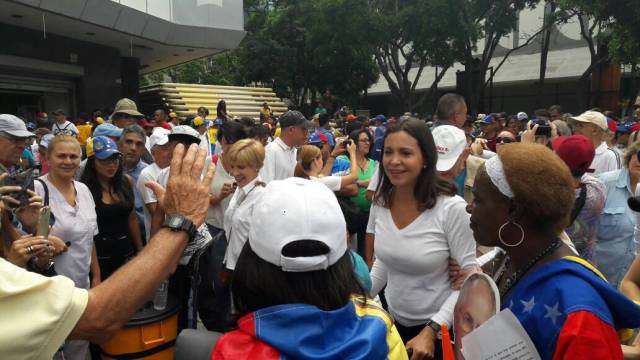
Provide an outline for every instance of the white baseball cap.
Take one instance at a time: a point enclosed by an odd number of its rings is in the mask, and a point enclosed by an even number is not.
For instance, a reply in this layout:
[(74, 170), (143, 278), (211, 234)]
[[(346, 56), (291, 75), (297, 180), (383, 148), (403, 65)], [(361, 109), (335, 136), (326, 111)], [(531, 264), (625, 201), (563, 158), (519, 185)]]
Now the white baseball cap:
[(184, 125), (180, 125), (178, 126), (174, 126), (169, 135), (168, 136), (169, 140), (179, 140), (181, 139), (191, 143), (199, 144), (201, 140), (200, 135), (197, 131), (190, 126)]
[(149, 148), (153, 148), (156, 145), (165, 145), (169, 140), (168, 135), (172, 132), (169, 130), (165, 129), (161, 127), (155, 127), (149, 139)]
[(0, 132), (4, 132), (10, 135), (18, 138), (22, 138), (35, 137), (35, 135), (27, 130), (25, 122), (19, 118), (13, 115), (9, 114), (0, 114)]
[(517, 118), (519, 121), (528, 120), (528, 115), (524, 112), (520, 112), (518, 113), (517, 114)]
[(595, 111), (587, 111), (576, 117), (571, 117), (570, 119), (580, 122), (591, 123), (601, 128), (602, 130), (607, 131), (608, 129), (608, 124), (606, 118), (602, 113)]
[(442, 125), (433, 129), (432, 133), (438, 155), (438, 160), (436, 166), (436, 171), (443, 172), (450, 170), (455, 164), (467, 145), (465, 133), (460, 129), (454, 126), (448, 125)]
[[(284, 180), (272, 181), (266, 186), (264, 193), (255, 205), (252, 215), (253, 220), (248, 239), (251, 249), (262, 259), (279, 267), (284, 271), (291, 272), (304, 272), (327, 269), (345, 255), (347, 250), (346, 223), (340, 207), (336, 198), (332, 191), (320, 182), (297, 178), (289, 178)], [(327, 254), (305, 257), (287, 257), (282, 254), (282, 250), (286, 245), (299, 240), (315, 240), (326, 244), (330, 250)]]

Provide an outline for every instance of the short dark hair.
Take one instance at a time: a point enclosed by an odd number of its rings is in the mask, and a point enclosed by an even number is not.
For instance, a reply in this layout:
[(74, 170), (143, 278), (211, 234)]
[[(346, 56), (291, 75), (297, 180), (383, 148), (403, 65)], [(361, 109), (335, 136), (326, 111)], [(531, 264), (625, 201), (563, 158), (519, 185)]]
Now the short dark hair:
[(321, 113), (319, 116), (319, 125), (322, 127), (329, 123), (330, 119), (330, 115), (326, 113)]
[(283, 131), (286, 128), (293, 126), (302, 126), (308, 121), (304, 115), (300, 112), (296, 110), (289, 110), (280, 116), (278, 120)]
[(450, 120), (453, 115), (463, 106), (466, 106), (465, 98), (460, 95), (455, 93), (447, 93), (440, 98), (437, 105), (436, 113), (438, 120)]
[[(352, 295), (358, 295), (365, 296), (365, 292), (356, 277), (352, 263), (350, 251), (346, 252), (337, 262), (326, 269), (306, 272), (286, 272), (277, 266), (262, 259), (252, 250), (250, 243), (246, 242), (237, 261), (231, 284), (234, 305), (237, 311), (242, 315), (268, 307), (277, 305), (297, 303), (313, 305), (324, 311), (336, 310), (342, 308), (349, 302)], [(289, 257), (311, 256), (329, 253), (329, 249), (326, 244), (315, 240), (300, 240), (287, 244), (282, 250), (282, 254)]]
[(200, 106), (197, 110), (198, 113), (202, 111), (206, 114), (207, 117), (209, 115), (209, 111), (208, 108), (204, 107), (205, 106)]
[(224, 139), (227, 144), (232, 144), (238, 141), (249, 137), (247, 130), (245, 126), (239, 122), (235, 121), (228, 121), (222, 124), (216, 135), (218, 141)]
[(146, 143), (146, 135), (143, 128), (135, 123), (124, 128), (121, 135), (120, 139), (122, 140), (127, 134), (131, 133), (135, 133), (139, 135), (142, 139), (143, 143)]
[[(421, 211), (433, 208), (436, 204), (437, 198), (441, 195), (454, 196), (457, 192), (456, 186), (451, 182), (440, 176), (436, 170), (436, 165), (438, 157), (434, 140), (427, 124), (415, 118), (408, 118), (397, 123), (388, 128), (384, 137), (384, 144), (386, 140), (392, 134), (404, 131), (417, 141), (425, 161), (425, 166), (418, 176), (414, 189), (414, 195), (418, 202)], [(377, 205), (390, 208), (391, 196), (393, 185), (384, 170), (384, 148), (383, 148), (379, 174), (379, 181), (374, 200)]]
[(556, 110), (554, 111), (558, 111), (559, 114), (562, 114), (562, 107), (559, 105), (553, 105), (549, 107), (548, 111), (550, 112)]
[(544, 109), (538, 109), (534, 111), (534, 115), (537, 117), (543, 117), (547, 119), (551, 119), (549, 118), (551, 117), (550, 110)]
[(252, 118), (251, 117), (243, 116), (236, 120), (238, 122), (249, 128), (254, 126), (255, 124), (255, 120)]
[(252, 138), (256, 139), (257, 138), (261, 138), (270, 136), (270, 134), (269, 129), (261, 125), (255, 125), (250, 128), (249, 135), (249, 137)]

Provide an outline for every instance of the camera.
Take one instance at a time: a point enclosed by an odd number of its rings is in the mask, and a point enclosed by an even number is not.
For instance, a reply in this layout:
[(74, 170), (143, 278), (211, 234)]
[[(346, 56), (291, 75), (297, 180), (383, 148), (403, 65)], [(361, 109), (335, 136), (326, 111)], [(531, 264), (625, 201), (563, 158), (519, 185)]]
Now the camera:
[(6, 205), (12, 208), (17, 207), (21, 207), (29, 205), (29, 199), (30, 197), (26, 190), (34, 190), (34, 175), (33, 168), (25, 171), (10, 175), (4, 179), (1, 186), (18, 186), (22, 190), (7, 194), (21, 203), (17, 205), (6, 201)]
[(532, 127), (537, 124), (539, 126), (538, 127), (535, 134), (537, 136), (543, 136), (550, 137), (551, 135), (551, 128), (549, 120), (545, 118), (539, 117), (541, 118), (536, 118), (532, 120)]

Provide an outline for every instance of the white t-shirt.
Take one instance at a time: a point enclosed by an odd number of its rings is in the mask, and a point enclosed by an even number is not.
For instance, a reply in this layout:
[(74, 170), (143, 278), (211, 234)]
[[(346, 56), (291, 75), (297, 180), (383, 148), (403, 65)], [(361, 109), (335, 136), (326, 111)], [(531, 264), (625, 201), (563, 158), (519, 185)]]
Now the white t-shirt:
[(143, 169), (139, 176), (136, 186), (137, 189), (145, 206), (143, 207), (145, 232), (146, 240), (148, 242), (150, 238), (151, 219), (152, 215), (147, 208), (146, 204), (156, 203), (157, 201), (152, 190), (146, 187), (144, 184), (149, 181), (158, 181), (158, 176), (162, 170), (156, 163), (152, 163), (152, 164)]
[(376, 167), (367, 187), (367, 191), (376, 191), (378, 184), (379, 180), (380, 162), (376, 162)]
[(256, 182), (261, 180), (259, 176), (241, 189), (239, 186), (234, 193), (224, 216), (224, 228), (228, 243), (228, 245), (225, 256), (225, 265), (227, 269), (234, 270), (237, 260), (246, 241), (247, 241), (252, 221), (252, 216), (253, 208), (256, 203), (265, 190), (264, 186), (257, 186)]
[(74, 124), (67, 120), (62, 124), (54, 123), (52, 127), (52, 132), (54, 136), (57, 135), (61, 134), (68, 135), (76, 137), (78, 136), (79, 132), (77, 128)]
[(389, 209), (373, 204), (371, 208), (367, 232), (375, 235), (375, 261), (371, 272), (372, 284), (371, 295), (375, 296), (386, 283), (385, 295), (393, 318), (404, 326), (417, 326), (425, 323), (428, 318), (440, 324), (444, 322), (451, 325), (453, 317), (453, 310), (459, 293), (451, 289), (448, 273), (448, 258), (453, 258), (463, 267), (475, 265), (475, 242), (469, 224), (470, 215), (466, 211), (466, 202), (461, 197), (440, 195), (434, 208), (422, 212), (413, 222), (402, 229), (398, 229), (393, 220)]
[(621, 162), (620, 155), (616, 150), (610, 149), (604, 141), (595, 149), (595, 156), (591, 164), (590, 168), (594, 170), (594, 175), (598, 175), (605, 172), (616, 170), (620, 169), (622, 166)]
[(207, 155), (207, 156), (211, 156), (211, 144), (209, 140), (208, 131), (208, 130), (201, 134), (200, 136), (200, 140), (199, 147), (205, 150)]
[(297, 161), (297, 149), (294, 147), (290, 147), (283, 142), (280, 138), (278, 138), (265, 146), (265, 158), (263, 166), (260, 171), (260, 177), (267, 183), (273, 180), (282, 180), (294, 176), (295, 168)]
[[(224, 214), (230, 203), (233, 194), (230, 194), (216, 205), (209, 207), (205, 221), (208, 224), (220, 229), (224, 229)], [(231, 183), (235, 182), (235, 178), (230, 175), (223, 166), (222, 158), (219, 158), (216, 169), (210, 188), (210, 194), (218, 195), (225, 183)]]
[(336, 191), (340, 191), (341, 187), (341, 181), (342, 181), (340, 176), (331, 176), (315, 177), (311, 176), (309, 180), (317, 181), (324, 184), (326, 186), (331, 190), (335, 192)]
[[(66, 252), (55, 258), (55, 269), (59, 275), (63, 275), (74, 281), (76, 287), (89, 289), (89, 275), (94, 236), (98, 234), (98, 227), (94, 200), (90, 191), (85, 184), (74, 181), (76, 192), (76, 206), (69, 205), (60, 191), (48, 181), (48, 175), (40, 177), (47, 185), (49, 192), (49, 202), (52, 213), (55, 217), (55, 222), (50, 233), (71, 244)], [(44, 197), (44, 190), (40, 182), (35, 181), (34, 186), (37, 194)]]
[(2, 337), (0, 341), (0, 353), (3, 360), (42, 359), (51, 359), (73, 329), (84, 312), (88, 302), (88, 292), (83, 289), (76, 288), (71, 280), (63, 276), (45, 277), (18, 267), (0, 258), (0, 273), (2, 277), (0, 284), (0, 311), (1, 315), (0, 330)]

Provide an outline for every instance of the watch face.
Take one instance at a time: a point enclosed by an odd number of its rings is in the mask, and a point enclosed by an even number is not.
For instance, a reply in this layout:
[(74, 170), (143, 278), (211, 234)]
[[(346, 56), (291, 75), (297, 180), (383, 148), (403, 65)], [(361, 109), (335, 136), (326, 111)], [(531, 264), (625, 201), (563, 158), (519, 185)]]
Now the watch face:
[(179, 227), (182, 223), (182, 219), (179, 217), (172, 217), (169, 221), (170, 228), (171, 227)]

